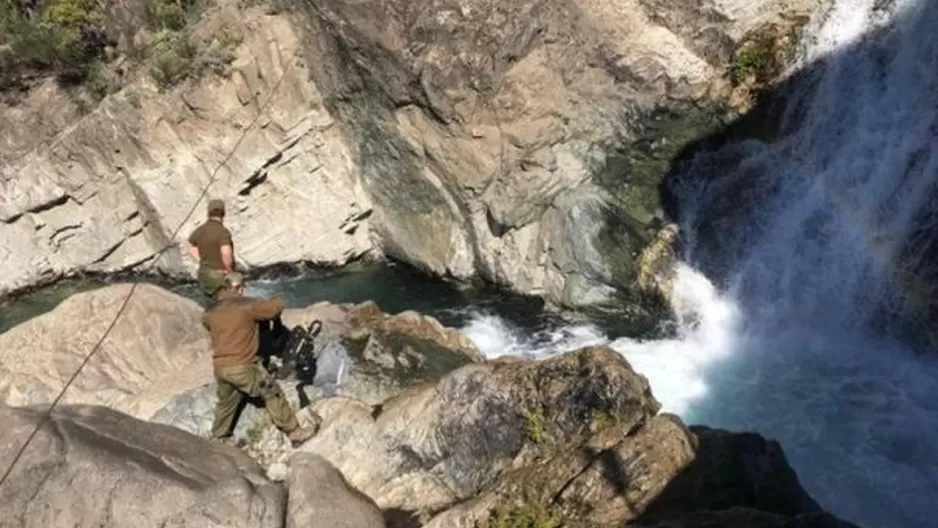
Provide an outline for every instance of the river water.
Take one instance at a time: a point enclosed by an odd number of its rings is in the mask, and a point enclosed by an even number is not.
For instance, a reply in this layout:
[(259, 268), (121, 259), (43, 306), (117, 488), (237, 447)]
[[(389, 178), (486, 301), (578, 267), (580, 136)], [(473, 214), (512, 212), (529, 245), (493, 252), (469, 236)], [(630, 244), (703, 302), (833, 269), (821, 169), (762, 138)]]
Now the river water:
[[(695, 246), (696, 228), (725, 188), (689, 186), (680, 192), (683, 234), (690, 242), (678, 271), (672, 302), (679, 317), (677, 337), (642, 340), (590, 322), (571, 323), (543, 313), (538, 302), (491, 291), (464, 289), (425, 278), (402, 266), (379, 266), (309, 278), (251, 284), (251, 294), (283, 292), (292, 306), (304, 306), (320, 300), (355, 302), (373, 299), (386, 311), (419, 310), (463, 330), (486, 354), (542, 357), (590, 344), (608, 344), (624, 355), (648, 380), (665, 410), (679, 414), (686, 421), (737, 430), (753, 430), (780, 441), (806, 489), (829, 511), (868, 528), (930, 528), (937, 526), (938, 470), (938, 362), (935, 355), (918, 355), (901, 342), (871, 331), (877, 305), (901, 301), (906, 294), (888, 272), (918, 215), (938, 188), (938, 1), (836, 0), (831, 11), (813, 20), (801, 60), (825, 66), (798, 110), (798, 129), (769, 144), (748, 141), (699, 158), (687, 169), (698, 177), (709, 170), (713, 157), (732, 155), (739, 159), (729, 178), (770, 174), (773, 186), (721, 239), (742, 252)], [(4, 308), (0, 330), (50, 307), (78, 286), (68, 285)], [(714, 269), (714, 254), (725, 273), (711, 281), (696, 269)], [(177, 291), (192, 296), (191, 286)]]

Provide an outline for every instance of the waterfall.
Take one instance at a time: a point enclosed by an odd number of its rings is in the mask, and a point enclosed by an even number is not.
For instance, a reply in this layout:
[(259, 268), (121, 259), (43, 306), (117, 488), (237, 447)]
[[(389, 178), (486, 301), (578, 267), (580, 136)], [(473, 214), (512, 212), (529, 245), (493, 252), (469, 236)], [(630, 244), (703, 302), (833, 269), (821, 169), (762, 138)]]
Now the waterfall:
[(704, 182), (685, 186), (682, 198), (689, 228), (706, 247), (690, 248), (689, 258), (694, 261), (697, 248), (702, 260), (719, 269), (749, 313), (764, 312), (758, 319), (777, 325), (781, 320), (855, 333), (866, 328), (884, 313), (911, 310), (924, 300), (907, 273), (921, 264), (909, 254), (911, 241), (927, 255), (931, 242), (912, 241), (924, 215), (938, 206), (938, 48), (938, 3), (909, 0), (889, 4), (867, 0), (840, 1), (816, 21), (798, 64), (803, 78), (791, 82), (797, 92), (786, 112), (782, 136), (773, 142), (748, 141), (697, 157), (685, 173), (687, 181)]
[(799, 60), (785, 84), (790, 96), (778, 136), (771, 141), (738, 141), (691, 158), (675, 181), (687, 243), (686, 260), (716, 279), (740, 310), (729, 357), (704, 375), (707, 393), (684, 417), (731, 428), (750, 427), (781, 441), (807, 488), (827, 509), (867, 527), (933, 527), (933, 502), (938, 493), (938, 370), (933, 354), (917, 355), (909, 348), (909, 326), (929, 303), (938, 302), (916, 277), (938, 256), (938, 229), (924, 224), (938, 212), (938, 2), (931, 0), (838, 0), (810, 23)]
[[(647, 377), (664, 410), (678, 413), (686, 421), (737, 430), (754, 430), (780, 441), (804, 486), (828, 511), (868, 528), (931, 528), (938, 486), (938, 354), (917, 354), (910, 346), (909, 325), (935, 295), (914, 281), (938, 256), (938, 219), (938, 0), (836, 0), (808, 24), (798, 58), (779, 91), (788, 98), (775, 139), (737, 141), (696, 154), (678, 173), (674, 182), (684, 241), (684, 263), (678, 269), (672, 303), (679, 317), (679, 335), (673, 339), (650, 341), (619, 339), (609, 343)], [(553, 354), (578, 341), (544, 347), (496, 318), (481, 314), (464, 329), (487, 353)], [(598, 329), (580, 329), (595, 344)]]

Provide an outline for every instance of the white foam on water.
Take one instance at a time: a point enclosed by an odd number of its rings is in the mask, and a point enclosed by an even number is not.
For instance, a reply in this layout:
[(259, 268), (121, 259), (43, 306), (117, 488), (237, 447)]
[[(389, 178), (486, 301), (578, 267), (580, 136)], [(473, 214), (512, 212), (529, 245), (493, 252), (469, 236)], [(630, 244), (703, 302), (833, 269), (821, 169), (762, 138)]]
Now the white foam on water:
[(706, 396), (708, 389), (705, 377), (707, 370), (732, 353), (739, 320), (739, 313), (732, 300), (720, 294), (704, 276), (685, 264), (678, 264), (671, 302), (678, 322), (678, 334), (674, 339), (652, 340), (640, 340), (623, 338), (612, 341), (596, 326), (587, 324), (573, 324), (550, 328), (533, 334), (526, 334), (503, 318), (485, 313), (476, 313), (461, 330), (489, 357), (503, 355), (542, 358), (592, 345), (608, 345), (623, 355), (636, 370), (647, 377), (656, 397), (662, 404), (663, 410), (680, 414), (686, 413), (692, 403)]
[(701, 274), (684, 263), (677, 267), (671, 303), (678, 320), (678, 336), (672, 339), (642, 341), (628, 338), (619, 338), (610, 345), (622, 354), (636, 370), (647, 377), (656, 397), (662, 404), (662, 410), (686, 416), (692, 404), (707, 396), (709, 389), (706, 373), (732, 355), (737, 346), (736, 339), (740, 320), (739, 311), (732, 299), (723, 295)]
[(487, 312), (473, 311), (469, 321), (460, 330), (476, 344), (484, 355), (491, 358), (507, 355), (531, 358), (541, 358), (583, 347), (608, 343), (608, 339), (599, 328), (590, 324), (571, 325), (549, 328), (533, 333), (526, 333), (503, 318)]

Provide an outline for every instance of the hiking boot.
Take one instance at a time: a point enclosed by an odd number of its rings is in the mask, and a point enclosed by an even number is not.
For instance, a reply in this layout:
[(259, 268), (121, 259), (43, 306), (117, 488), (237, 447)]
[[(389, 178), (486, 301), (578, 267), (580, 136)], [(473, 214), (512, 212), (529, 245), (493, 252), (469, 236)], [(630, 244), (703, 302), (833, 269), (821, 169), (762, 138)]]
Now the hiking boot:
[(299, 427), (286, 435), (291, 442), (293, 447), (297, 447), (312, 438), (317, 432), (314, 428)]

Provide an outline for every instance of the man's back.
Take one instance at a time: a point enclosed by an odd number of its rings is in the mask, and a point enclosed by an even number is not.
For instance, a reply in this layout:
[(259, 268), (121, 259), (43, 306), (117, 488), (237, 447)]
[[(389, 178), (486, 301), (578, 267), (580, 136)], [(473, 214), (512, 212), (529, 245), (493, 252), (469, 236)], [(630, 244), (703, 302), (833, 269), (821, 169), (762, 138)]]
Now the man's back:
[(248, 365), (255, 361), (258, 352), (259, 342), (257, 321), (273, 319), (284, 309), (284, 300), (279, 297), (260, 299), (222, 295), (218, 303), (205, 312), (202, 319), (203, 325), (210, 331), (212, 344), (214, 366)]
[(199, 253), (200, 263), (205, 266), (213, 269), (220, 270), (225, 269), (221, 251), (221, 247), (225, 245), (233, 246), (232, 237), (230, 232), (224, 224), (215, 220), (209, 219), (193, 231), (189, 239), (190, 243), (198, 247)]

